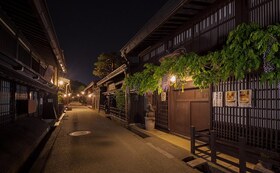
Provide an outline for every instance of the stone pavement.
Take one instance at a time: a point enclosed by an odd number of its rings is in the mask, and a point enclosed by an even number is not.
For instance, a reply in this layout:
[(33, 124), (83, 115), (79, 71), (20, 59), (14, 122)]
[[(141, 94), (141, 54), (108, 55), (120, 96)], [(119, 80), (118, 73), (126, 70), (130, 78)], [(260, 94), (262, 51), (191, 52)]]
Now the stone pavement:
[[(184, 151), (190, 152), (190, 150), (191, 146), (190, 141), (188, 138), (184, 138), (168, 133), (156, 129), (149, 131), (148, 131), (136, 125), (132, 125), (131, 128), (135, 130), (150, 136), (154, 136), (159, 138), (176, 146), (180, 148)], [(217, 160), (217, 163), (222, 166), (228, 169), (229, 170), (227, 171), (239, 172), (239, 168), (223, 161), (219, 160)], [(229, 155), (225, 154), (219, 152), (218, 155), (219, 156), (236, 163), (240, 162), (239, 161), (238, 159)], [(209, 156), (202, 153), (196, 152), (196, 155), (206, 160), (210, 164), (211, 159)], [(254, 168), (254, 164), (248, 163), (247, 162), (247, 167), (251, 168), (252, 169)], [(201, 148), (201, 149), (210, 153), (210, 152), (209, 148), (205, 147)], [(225, 173), (227, 170), (224, 170)], [(221, 169), (222, 171), (222, 168), (218, 168)]]
[[(68, 111), (62, 120), (60, 124), (55, 130), (40, 156), (30, 172), (65, 172), (69, 173), (74, 172), (86, 172), (107, 173), (111, 172), (118, 173), (140, 173), (144, 172), (151, 173), (194, 173), (198, 171), (187, 166), (181, 159), (188, 155), (189, 152), (187, 152), (161, 139), (149, 137), (143, 138), (133, 133), (127, 129), (114, 122), (83, 106), (73, 106), (72, 111)], [(82, 136), (69, 136), (70, 132), (82, 131), (89, 131), (92, 133)]]

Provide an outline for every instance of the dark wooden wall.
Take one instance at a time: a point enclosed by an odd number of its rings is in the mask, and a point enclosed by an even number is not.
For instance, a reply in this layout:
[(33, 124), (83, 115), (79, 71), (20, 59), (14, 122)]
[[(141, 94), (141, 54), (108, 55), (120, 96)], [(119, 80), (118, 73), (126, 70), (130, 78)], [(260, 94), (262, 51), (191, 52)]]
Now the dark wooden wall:
[(0, 53), (10, 58), (16, 59), (31, 69), (43, 76), (46, 69), (46, 67), (43, 62), (41, 64), (42, 58), (38, 58), (35, 54), (32, 53), (32, 50), (28, 50), (21, 42), (19, 37), (15, 36), (7, 29), (2, 25), (0, 23)]
[(239, 137), (241, 136), (246, 138), (247, 144), (252, 146), (280, 152), (280, 91), (275, 84), (270, 84), (267, 82), (261, 83), (258, 75), (253, 75), (248, 75), (246, 79), (239, 81), (235, 80), (234, 78), (230, 78), (227, 82), (222, 82), (218, 85), (213, 87), (213, 91), (219, 91), (224, 93), (227, 91), (236, 91), (246, 89), (252, 89), (252, 107), (245, 108), (237, 107), (228, 107), (224, 105), (223, 107), (213, 107), (212, 124), (212, 129), (217, 132), (217, 137), (222, 138), (229, 141), (236, 141), (237, 143)]
[[(221, 49), (225, 42), (230, 31), (243, 22), (248, 23), (254, 22), (259, 24), (263, 27), (280, 22), (280, 0), (221, 0), (206, 11), (196, 16), (192, 22), (188, 23), (182, 28), (178, 28), (177, 32), (167, 38), (161, 43), (156, 44), (160, 46), (151, 46), (150, 51), (154, 56), (146, 54), (142, 56), (142, 63), (152, 62), (157, 64), (160, 57), (179, 48), (185, 48), (187, 52), (194, 52), (202, 54), (212, 51)], [(280, 120), (279, 116), (280, 102), (280, 96), (279, 91), (275, 85), (263, 84), (260, 83), (258, 75), (248, 75), (247, 78), (241, 81), (237, 81), (232, 78), (227, 82), (223, 82), (213, 88), (213, 91), (223, 91), (245, 89), (252, 89), (253, 93), (253, 106), (250, 108), (227, 107), (217, 108), (213, 108), (213, 113), (211, 118), (212, 122), (212, 129), (216, 129), (218, 137), (231, 141), (237, 141), (239, 135), (246, 136), (247, 144), (252, 146), (279, 152), (280, 144)], [(157, 125), (161, 124), (169, 107), (161, 103), (158, 105), (157, 118), (158, 116)], [(157, 53), (157, 49), (164, 44), (164, 51)]]

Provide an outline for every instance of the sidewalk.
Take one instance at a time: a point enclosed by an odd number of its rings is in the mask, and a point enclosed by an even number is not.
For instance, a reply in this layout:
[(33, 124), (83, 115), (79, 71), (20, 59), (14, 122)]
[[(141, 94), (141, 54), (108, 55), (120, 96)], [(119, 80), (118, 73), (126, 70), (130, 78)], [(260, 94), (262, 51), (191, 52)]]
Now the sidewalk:
[[(189, 153), (188, 156), (190, 156), (190, 149), (191, 147), (190, 140), (186, 138), (184, 138), (168, 133), (156, 129), (149, 131), (148, 131), (134, 124), (129, 126), (132, 130), (133, 131), (137, 131), (145, 134), (149, 136), (157, 137), (176, 146)], [(229, 170), (224, 170), (225, 172), (228, 171), (239, 172), (239, 168), (222, 161), (218, 160), (217, 159), (217, 163), (222, 166)], [(238, 159), (228, 155), (222, 153), (218, 153), (219, 156), (234, 162), (237, 163), (240, 161)], [(214, 166), (213, 163), (210, 163), (211, 159), (209, 156), (202, 153), (196, 152), (196, 155), (204, 159), (210, 164)], [(255, 164), (247, 163), (247, 167), (253, 169), (254, 165)], [(210, 153), (210, 152), (209, 148), (205, 147), (201, 148), (201, 149)], [(222, 168), (221, 168), (222, 170), (224, 169)]]
[(7, 172), (11, 173), (19, 171), (42, 140), (48, 132), (49, 132), (50, 128), (49, 124), (37, 118), (29, 117), (25, 117), (27, 118), (23, 118), (0, 129), (0, 172), (3, 173)]

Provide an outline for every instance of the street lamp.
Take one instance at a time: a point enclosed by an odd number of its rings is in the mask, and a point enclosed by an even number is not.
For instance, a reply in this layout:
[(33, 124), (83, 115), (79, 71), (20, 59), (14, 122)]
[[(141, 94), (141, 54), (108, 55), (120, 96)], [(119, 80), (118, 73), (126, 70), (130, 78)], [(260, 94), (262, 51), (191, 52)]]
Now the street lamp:
[(64, 85), (64, 81), (60, 80), (59, 83), (60, 86)]
[(174, 75), (172, 75), (170, 79), (170, 82), (175, 83), (176, 81), (176, 76)]

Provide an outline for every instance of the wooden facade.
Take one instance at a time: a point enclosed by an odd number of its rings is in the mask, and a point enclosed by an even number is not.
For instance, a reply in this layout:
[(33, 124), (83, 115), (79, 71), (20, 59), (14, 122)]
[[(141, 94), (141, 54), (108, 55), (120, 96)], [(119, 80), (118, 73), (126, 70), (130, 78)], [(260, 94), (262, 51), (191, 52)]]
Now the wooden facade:
[[(48, 14), (46, 4), (42, 1), (30, 2), (32, 1), (8, 1), (4, 0), (0, 2), (0, 89), (0, 127), (3, 127), (16, 120), (23, 117), (30, 116), (41, 118), (51, 118), (55, 119), (58, 108), (57, 102), (58, 80), (60, 74), (66, 72), (64, 56), (60, 48), (53, 29), (51, 21)], [(46, 17), (42, 23), (42, 16)], [(52, 37), (52, 41), (48, 40)]]
[[(226, 82), (222, 82), (218, 85), (213, 86), (201, 93), (196, 87), (186, 87), (184, 92), (176, 91), (169, 87), (167, 101), (162, 102), (158, 95), (156, 103), (157, 108), (156, 123), (156, 128), (167, 130), (173, 133), (185, 136), (190, 136), (191, 132), (191, 126), (196, 126), (198, 131), (208, 129), (215, 135), (215, 139), (224, 141), (220, 146), (227, 146), (224, 144), (237, 144), (241, 141), (240, 137), (244, 138), (244, 145), (246, 149), (255, 148), (254, 151), (258, 153), (254, 161), (256, 161), (260, 154), (266, 152), (279, 153), (280, 132), (279, 103), (279, 88), (275, 85), (260, 82), (258, 74), (248, 74), (246, 78), (240, 81), (231, 78)], [(202, 55), (208, 52), (221, 49), (225, 42), (230, 31), (237, 27), (240, 23), (257, 23), (263, 27), (280, 22), (280, 0), (217, 0), (207, 1), (189, 0), (183, 1), (170, 1), (126, 44), (121, 50), (123, 56), (137, 56), (140, 61), (138, 70), (142, 69), (143, 64), (148, 63), (159, 64), (159, 59), (169, 54), (178, 49), (184, 49), (188, 52), (194, 52)], [(213, 92), (222, 92), (224, 98), (225, 91), (239, 91), (245, 89), (252, 91), (252, 107), (231, 107), (223, 105), (222, 107), (213, 107), (212, 102), (213, 96)], [(158, 20), (160, 15), (166, 19)], [(178, 3), (176, 8), (173, 3)]]
[[(97, 98), (98, 103), (97, 103), (99, 111), (105, 111), (103, 112), (109, 116), (109, 117), (114, 118), (121, 121), (122, 122), (127, 123), (128, 119), (127, 115), (127, 111), (125, 107), (121, 108), (117, 108), (117, 92), (121, 92), (122, 91), (122, 87), (126, 73), (127, 68), (126, 64), (123, 64), (123, 65), (119, 67), (99, 81), (96, 83), (97, 87), (93, 90), (98, 91), (96, 95), (97, 95), (98, 100)], [(126, 102), (127, 100), (123, 101)]]

